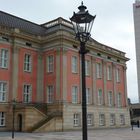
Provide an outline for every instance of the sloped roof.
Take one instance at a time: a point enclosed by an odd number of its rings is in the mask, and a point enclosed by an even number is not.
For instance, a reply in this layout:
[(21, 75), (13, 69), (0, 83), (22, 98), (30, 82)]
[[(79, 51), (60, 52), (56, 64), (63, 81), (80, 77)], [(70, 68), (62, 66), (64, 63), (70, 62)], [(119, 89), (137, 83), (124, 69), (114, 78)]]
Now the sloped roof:
[[(70, 22), (60, 17), (56, 19), (40, 25), (32, 22), (10, 14), (6, 13), (2, 11), (0, 11), (0, 26), (4, 26), (12, 28), (16, 28), (20, 29), (20, 30), (28, 33), (34, 35), (38, 35), (42, 36), (47, 34), (48, 33), (53, 32), (57, 30), (62, 29), (66, 30), (70, 32), (73, 31), (73, 27)], [(124, 58), (125, 54), (125, 53), (121, 51), (117, 50), (105, 45), (98, 42), (92, 38), (91, 37), (91, 41), (93, 41), (95, 43), (100, 45), (101, 47), (101, 49), (105, 49), (106, 51), (110, 51), (117, 54), (118, 55), (122, 55)], [(130, 59), (126, 58), (128, 62), (128, 60)]]
[(44, 35), (46, 30), (46, 28), (42, 26), (32, 22), (26, 20), (15, 16), (9, 14), (2, 11), (0, 11), (0, 25), (1, 25), (13, 28), (18, 28), (31, 34), (38, 35)]

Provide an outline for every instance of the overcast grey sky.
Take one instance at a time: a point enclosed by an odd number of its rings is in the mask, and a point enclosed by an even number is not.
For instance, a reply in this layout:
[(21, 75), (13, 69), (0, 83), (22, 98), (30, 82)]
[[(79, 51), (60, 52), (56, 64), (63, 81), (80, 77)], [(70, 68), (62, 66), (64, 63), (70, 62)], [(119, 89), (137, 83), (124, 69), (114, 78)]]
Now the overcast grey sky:
[[(137, 76), (136, 67), (135, 44), (134, 32), (133, 13), (133, 9), (132, 4), (136, 1), (134, 0), (83, 0), (84, 4), (85, 5), (86, 5), (89, 11), (92, 15), (96, 14), (96, 18), (92, 29), (92, 37), (99, 42), (109, 46), (113, 48), (118, 49), (124, 52), (126, 52), (126, 57), (130, 58), (130, 60), (127, 64), (127, 81), (128, 97), (132, 99), (130, 100), (133, 102), (138, 102)], [(14, 15), (39, 24), (42, 24), (49, 21), (59, 17), (62, 17), (68, 20), (73, 15), (73, 11), (77, 12), (77, 7), (81, 4), (81, 0), (22, 0), (0, 0), (0, 10)]]

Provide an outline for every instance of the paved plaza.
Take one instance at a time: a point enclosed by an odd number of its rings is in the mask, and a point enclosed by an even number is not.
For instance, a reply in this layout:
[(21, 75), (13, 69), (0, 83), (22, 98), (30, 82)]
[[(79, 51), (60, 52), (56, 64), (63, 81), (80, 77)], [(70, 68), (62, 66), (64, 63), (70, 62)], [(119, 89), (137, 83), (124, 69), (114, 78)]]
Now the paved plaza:
[[(140, 140), (140, 128), (136, 128), (136, 126), (133, 131), (129, 128), (111, 129), (106, 129), (96, 130), (92, 130), (88, 131), (88, 140)], [(82, 135), (81, 131), (72, 131), (70, 132), (58, 132), (40, 133), (15, 133), (15, 137), (14, 140), (82, 140)], [(0, 132), (0, 140), (12, 140), (10, 132)]]

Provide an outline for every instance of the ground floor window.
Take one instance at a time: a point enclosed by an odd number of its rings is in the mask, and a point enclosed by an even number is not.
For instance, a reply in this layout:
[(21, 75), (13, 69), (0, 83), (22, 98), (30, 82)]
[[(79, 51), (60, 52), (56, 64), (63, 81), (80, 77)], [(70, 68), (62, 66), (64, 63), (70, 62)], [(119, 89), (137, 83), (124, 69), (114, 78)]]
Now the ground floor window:
[(5, 113), (4, 112), (0, 112), (0, 126), (5, 126)]
[(105, 124), (105, 115), (103, 114), (99, 114), (99, 124), (100, 126), (104, 126)]
[(125, 117), (122, 113), (120, 116), (120, 123), (121, 125), (125, 125)]
[(88, 126), (92, 126), (93, 124), (93, 114), (87, 114), (87, 124)]
[(79, 113), (75, 113), (73, 117), (73, 122), (74, 126), (80, 126), (80, 114)]
[(111, 126), (115, 125), (115, 114), (110, 114), (110, 124)]

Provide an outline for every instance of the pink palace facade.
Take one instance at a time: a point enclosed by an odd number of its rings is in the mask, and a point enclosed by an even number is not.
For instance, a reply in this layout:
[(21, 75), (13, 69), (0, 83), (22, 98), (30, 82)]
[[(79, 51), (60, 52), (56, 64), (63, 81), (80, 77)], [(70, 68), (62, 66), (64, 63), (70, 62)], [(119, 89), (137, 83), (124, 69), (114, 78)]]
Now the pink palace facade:
[[(59, 18), (41, 25), (36, 24), (26, 20), (1, 11), (0, 14), (0, 131), (8, 131), (12, 130), (13, 106), (13, 100), (15, 100), (15, 130), (18, 131), (38, 132), (55, 131), (61, 131), (81, 129), (82, 110), (81, 109), (81, 75), (80, 56), (78, 52), (79, 42), (75, 40), (72, 24), (68, 21), (62, 18)], [(128, 127), (130, 124), (129, 110), (127, 102), (126, 63), (129, 59), (125, 57), (125, 53), (100, 43), (91, 38), (87, 44), (87, 48), (91, 51), (86, 56), (86, 86), (87, 108), (87, 123), (89, 129), (100, 128), (107, 128)]]

